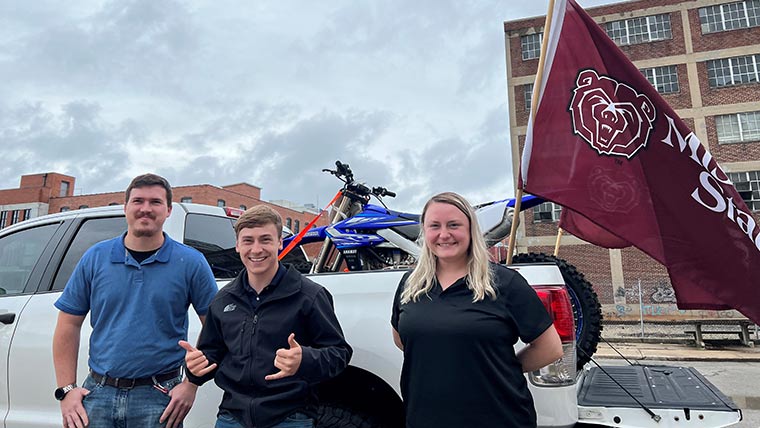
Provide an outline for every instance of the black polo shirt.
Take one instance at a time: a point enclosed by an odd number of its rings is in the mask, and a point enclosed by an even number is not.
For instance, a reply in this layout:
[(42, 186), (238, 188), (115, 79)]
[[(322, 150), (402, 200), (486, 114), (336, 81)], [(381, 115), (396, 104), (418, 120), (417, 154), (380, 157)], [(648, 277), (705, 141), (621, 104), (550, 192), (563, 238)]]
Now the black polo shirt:
[(406, 408), (407, 428), (448, 427), (455, 428), (508, 427), (523, 428), (536, 426), (536, 416), (533, 403), (521, 365), (515, 354), (514, 345), (519, 338), (525, 343), (530, 343), (551, 326), (552, 320), (534, 291), (516, 271), (492, 263), (497, 299), (486, 298), (476, 303), (472, 303), (473, 295), (463, 278), (443, 291), (437, 281), (428, 296), (423, 296), (416, 302), (400, 305), (400, 296), (408, 275), (403, 278), (396, 294), (391, 322), (399, 334), (404, 346), (404, 360), (401, 378), (401, 389)]
[(242, 276), (243, 285), (249, 300), (252, 310), (256, 311), (260, 303), (270, 296), (286, 274), (287, 270), (282, 263), (279, 263), (277, 272), (269, 284), (262, 289), (261, 293), (257, 293), (256, 290), (251, 287), (247, 275)]

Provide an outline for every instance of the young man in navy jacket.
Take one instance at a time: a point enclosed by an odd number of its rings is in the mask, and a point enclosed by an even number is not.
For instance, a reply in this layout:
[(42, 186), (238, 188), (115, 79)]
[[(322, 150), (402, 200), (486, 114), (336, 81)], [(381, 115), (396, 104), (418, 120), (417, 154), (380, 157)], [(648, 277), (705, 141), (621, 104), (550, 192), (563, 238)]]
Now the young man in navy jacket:
[(292, 267), (287, 268), (278, 262), (278, 252), (282, 247), (282, 219), (271, 207), (260, 205), (249, 209), (238, 219), (235, 228), (237, 238), (236, 249), (246, 269), (219, 292), (212, 302), (196, 348), (183, 341), (179, 343), (186, 351), (186, 364), (190, 381), (199, 385), (213, 378), (224, 393), (216, 424), (217, 428), (268, 427), (314, 427), (316, 384), (339, 374), (348, 364), (353, 351), (346, 341), (334, 312), (332, 298), (327, 290), (302, 275)]

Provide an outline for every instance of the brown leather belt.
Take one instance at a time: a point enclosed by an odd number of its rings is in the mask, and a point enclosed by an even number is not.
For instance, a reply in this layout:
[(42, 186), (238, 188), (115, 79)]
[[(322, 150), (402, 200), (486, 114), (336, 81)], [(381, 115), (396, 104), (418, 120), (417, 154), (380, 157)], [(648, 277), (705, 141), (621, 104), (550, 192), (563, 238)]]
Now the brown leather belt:
[(177, 368), (177, 369), (151, 377), (136, 378), (132, 379), (128, 378), (115, 378), (99, 374), (93, 371), (89, 372), (95, 382), (101, 384), (123, 389), (129, 389), (140, 386), (152, 385), (157, 382), (160, 383), (179, 377), (181, 374), (181, 368)]

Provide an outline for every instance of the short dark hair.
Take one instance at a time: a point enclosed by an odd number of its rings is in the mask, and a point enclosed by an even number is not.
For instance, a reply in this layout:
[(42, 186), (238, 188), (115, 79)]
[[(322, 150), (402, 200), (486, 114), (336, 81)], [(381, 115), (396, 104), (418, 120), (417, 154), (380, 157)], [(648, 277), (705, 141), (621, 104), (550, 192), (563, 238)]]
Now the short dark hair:
[(165, 189), (167, 202), (167, 205), (170, 209), (172, 205), (172, 190), (170, 185), (166, 179), (158, 175), (151, 173), (147, 173), (138, 176), (133, 179), (127, 188), (125, 194), (125, 203), (129, 202), (131, 190), (135, 188), (139, 188), (151, 186), (160, 186)]
[(234, 227), (236, 235), (237, 237), (241, 229), (248, 228), (261, 227), (268, 224), (273, 224), (277, 230), (278, 238), (281, 238), (283, 225), (282, 224), (282, 219), (279, 213), (271, 207), (261, 204), (263, 205), (257, 205), (246, 210), (238, 219)]

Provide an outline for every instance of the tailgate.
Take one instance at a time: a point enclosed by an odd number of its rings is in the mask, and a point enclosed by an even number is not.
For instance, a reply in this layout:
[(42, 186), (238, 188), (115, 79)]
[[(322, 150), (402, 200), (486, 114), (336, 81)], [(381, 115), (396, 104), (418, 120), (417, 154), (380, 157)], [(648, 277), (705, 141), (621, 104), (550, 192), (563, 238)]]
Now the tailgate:
[[(704, 428), (729, 426), (741, 420), (741, 412), (735, 403), (707, 380), (695, 368), (664, 366), (642, 366), (617, 366), (595, 367), (586, 372), (578, 391), (579, 421), (584, 423), (610, 425), (617, 427), (697, 427)], [(655, 416), (646, 411), (644, 407), (648, 408)]]

